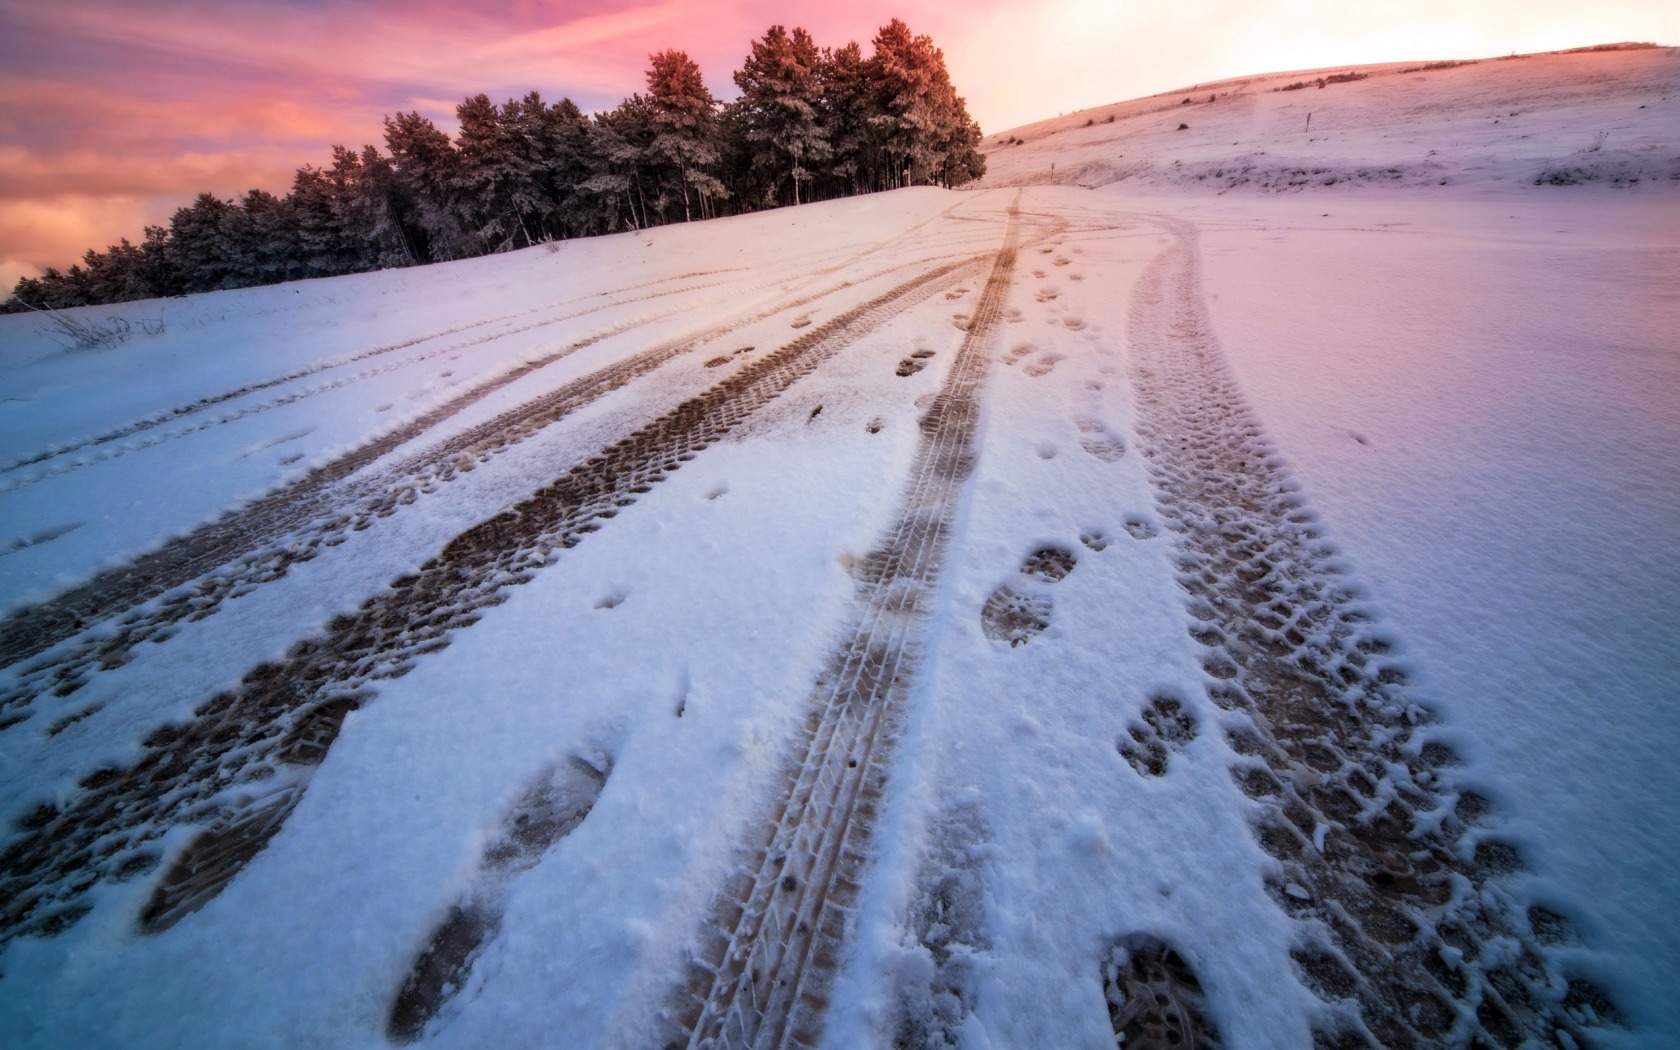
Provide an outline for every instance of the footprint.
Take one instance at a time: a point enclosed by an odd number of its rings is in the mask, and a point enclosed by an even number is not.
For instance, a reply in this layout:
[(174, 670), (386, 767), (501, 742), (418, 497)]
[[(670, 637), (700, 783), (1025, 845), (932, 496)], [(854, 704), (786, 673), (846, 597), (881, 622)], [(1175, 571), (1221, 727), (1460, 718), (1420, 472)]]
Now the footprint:
[(1050, 598), (1046, 595), (1018, 593), (1012, 586), (1004, 585), (991, 594), (983, 607), (981, 615), (983, 634), (992, 641), (1008, 642), (1012, 648), (1024, 644), (1032, 637), (1046, 630), (1053, 610)]
[(596, 764), (575, 756), (570, 762), (545, 770), (505, 820), (501, 835), (487, 847), (481, 859), (479, 876), (452, 908), (413, 963), (391, 1007), (386, 1033), (393, 1042), (408, 1043), (418, 1040), (439, 1010), (463, 987), (483, 949), (498, 933), (506, 902), (507, 887), (512, 878), (536, 865), (544, 853), (579, 826), (591, 811), (612, 771), (610, 759)]
[(1028, 376), (1036, 378), (1048, 375), (1059, 361), (1064, 360), (1064, 356), (1053, 352), (1047, 352), (1042, 354), (1035, 360), (1024, 366), (1023, 370)]
[(960, 298), (968, 292), (969, 288), (963, 287), (947, 293), (944, 297), (948, 300), (955, 300)]
[(1150, 520), (1134, 515), (1128, 515), (1124, 524), (1126, 530), (1134, 539), (1145, 540), (1154, 538), (1158, 533), (1157, 527)]
[(885, 424), (881, 418), (877, 417), (871, 420), (866, 426), (867, 432), (871, 434), (879, 433)]
[(1018, 571), (1024, 580), (1001, 585), (990, 594), (981, 611), (982, 631), (989, 640), (1008, 643), (1013, 649), (1049, 628), (1054, 603), (1044, 588), (1065, 578), (1076, 567), (1077, 559), (1071, 551), (1058, 547), (1044, 547), (1032, 553), (1022, 563)]
[(1012, 348), (1004, 360), (1005, 365), (1013, 365), (1023, 358), (1036, 352), (1036, 347), (1029, 343), (1021, 343)]
[(1004, 311), (1005, 320), (1009, 323), (1020, 323), (1024, 321), (1023, 311), (1018, 308), (1009, 308)]
[(1113, 542), (1104, 529), (1090, 529), (1081, 533), (1080, 539), (1082, 544), (1094, 552), (1102, 552)]
[(899, 362), (895, 373), (900, 377), (906, 377), (916, 374), (926, 367), (927, 360), (934, 356), (934, 351), (923, 349), (915, 351)]
[(1045, 288), (1039, 290), (1036, 294), (1036, 302), (1043, 303), (1051, 301), (1059, 298), (1059, 291), (1049, 288)]
[(1136, 935), (1116, 942), (1103, 966), (1104, 991), (1115, 1036), (1125, 1047), (1154, 1048), (1172, 1047), (1181, 1050), (1212, 1050), (1222, 1044), (1217, 1031), (1208, 1019), (1204, 993), (1195, 974), (1174, 949), (1152, 936)]
[(622, 591), (613, 591), (594, 601), (593, 608), (597, 610), (609, 610), (617, 607), (627, 598), (627, 593)]
[(1083, 281), (1084, 275), (1080, 273), (1072, 272), (1068, 274), (1068, 279), (1075, 281)]
[(1082, 330), (1086, 327), (1086, 323), (1080, 318), (1070, 316), (1063, 319), (1062, 324), (1070, 330), (1077, 331)]
[(812, 318), (807, 314), (794, 319), (790, 326), (795, 329), (801, 329), (808, 326), (812, 323)]
[(1059, 582), (1071, 573), (1076, 566), (1077, 562), (1073, 554), (1066, 550), (1054, 547), (1046, 547), (1036, 551), (1023, 561), (1020, 570), (1023, 574), (1051, 583)]
[(702, 498), (710, 501), (718, 499), (729, 491), (728, 487), (726, 483), (720, 482), (703, 494)]
[(1169, 754), (1180, 750), (1197, 736), (1197, 725), (1194, 718), (1184, 710), (1179, 700), (1164, 696), (1155, 696), (1143, 710), (1141, 722), (1135, 720), (1128, 728), (1129, 739), (1124, 737), (1116, 744), (1120, 754), (1140, 776), (1160, 777), (1167, 773)]
[(1056, 266), (1066, 266), (1070, 264), (1071, 260), (1062, 257), (1058, 257), (1052, 262)]
[(1043, 279), (1046, 275), (1046, 271), (1040, 270), (1032, 270), (1032, 276), (1038, 279)]
[(1054, 445), (1046, 443), (1039, 446), (1037, 452), (1040, 459), (1047, 460), (1051, 460), (1055, 458), (1058, 450)]
[(1108, 431), (1102, 424), (1088, 420), (1080, 420), (1076, 425), (1081, 435), (1079, 444), (1087, 453), (1105, 462), (1116, 462), (1125, 456), (1126, 447), (1122, 439)]
[(963, 313), (952, 314), (953, 325), (960, 331), (967, 332), (971, 326), (971, 322), (970, 315)]

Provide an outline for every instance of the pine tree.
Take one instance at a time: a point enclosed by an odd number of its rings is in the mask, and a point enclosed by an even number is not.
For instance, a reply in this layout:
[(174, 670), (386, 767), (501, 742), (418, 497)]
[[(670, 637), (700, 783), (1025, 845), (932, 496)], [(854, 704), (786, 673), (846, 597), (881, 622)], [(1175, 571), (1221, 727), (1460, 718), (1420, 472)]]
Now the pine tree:
[(894, 18), (876, 37), (869, 72), (875, 88), (875, 113), (870, 119), (879, 146), (888, 156), (895, 186), (946, 180), (953, 173), (966, 174), (983, 168), (983, 161), (974, 150), (979, 140), (979, 130), (968, 115), (964, 100), (957, 96), (944, 63), (943, 54), (929, 36), (916, 36), (903, 21)]
[(341, 210), (335, 198), (335, 187), (331, 176), (321, 169), (307, 165), (296, 172), (292, 190), (287, 197), (297, 225), (297, 252), (302, 277), (329, 276), (353, 272), (359, 268), (357, 253), (349, 241), (340, 217)]
[(788, 173), (793, 204), (801, 203), (801, 184), (813, 177), (809, 165), (828, 159), (832, 151), (819, 121), (821, 56), (808, 31), (796, 27), (791, 34), (781, 25), (772, 26), (761, 40), (754, 41), (741, 69), (733, 77), (742, 94), (739, 103), (749, 140), (757, 145), (754, 163)]
[(427, 261), (441, 261), (472, 255), (472, 245), (465, 230), (456, 184), (461, 161), (448, 136), (416, 111), (384, 118), (385, 139), (397, 187), (411, 204), (416, 256)]
[(854, 194), (873, 187), (866, 182), (866, 167), (869, 149), (869, 108), (872, 96), (868, 66), (856, 41), (837, 49), (825, 49), (817, 69), (819, 96), (819, 119), (831, 152), (827, 169), (844, 193)]
[(708, 213), (710, 200), (728, 195), (726, 189), (713, 173), (720, 159), (717, 120), (717, 102), (704, 83), (698, 66), (682, 51), (668, 50), (651, 54), (647, 77), (652, 135), (646, 151), (651, 162), (675, 167), (686, 220), (693, 218), (689, 191), (693, 191), (703, 218)]
[(878, 32), (867, 61), (856, 43), (820, 50), (805, 29), (771, 26), (733, 77), (742, 97), (721, 109), (694, 62), (681, 50), (651, 54), (647, 94), (634, 94), (611, 111), (587, 117), (569, 100), (546, 106), (536, 91), (498, 107), (480, 93), (456, 108), (462, 127), (456, 142), (415, 111), (384, 118), (386, 157), (371, 145), (358, 152), (334, 145), (331, 166), (299, 168), (284, 199), (253, 189), (237, 204), (205, 193), (173, 215), (168, 228), (151, 226), (139, 247), (124, 240), (102, 252), (88, 251), (78, 265), (19, 280), (0, 312), (57, 308), (249, 285), (457, 258), (564, 237), (639, 228), (671, 220), (679, 198), (684, 219), (715, 215), (726, 200), (743, 209), (927, 182), (957, 187), (984, 174), (979, 129), (952, 85), (939, 48), (896, 18)]
[(209, 193), (201, 193), (190, 207), (176, 210), (170, 224), (172, 252), (187, 291), (196, 292), (233, 287), (237, 249), (234, 243), (238, 210), (231, 202), (222, 200)]

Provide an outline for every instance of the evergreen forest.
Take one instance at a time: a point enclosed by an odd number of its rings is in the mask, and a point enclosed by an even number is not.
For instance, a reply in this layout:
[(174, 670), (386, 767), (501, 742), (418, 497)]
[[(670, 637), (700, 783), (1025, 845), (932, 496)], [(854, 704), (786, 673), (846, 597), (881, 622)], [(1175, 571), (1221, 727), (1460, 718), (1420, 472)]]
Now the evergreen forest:
[(536, 91), (499, 105), (480, 93), (455, 108), (460, 128), (454, 139), (416, 111), (384, 117), (384, 148), (334, 146), (328, 165), (301, 167), (284, 197), (256, 188), (234, 201), (203, 192), (162, 226), (146, 226), (142, 240), (85, 252), (80, 264), (19, 280), (0, 312), (55, 309), (243, 287), (479, 256), (566, 238), (603, 234), (915, 185), (960, 186), (984, 174), (980, 130), (951, 83), (940, 48), (896, 18), (878, 31), (867, 58), (858, 44), (820, 48), (805, 29), (774, 26), (757, 39), (733, 79), (740, 97), (726, 103), (711, 95), (695, 62), (679, 49), (651, 54), (645, 88), (610, 111), (586, 116), (569, 98), (547, 104)]

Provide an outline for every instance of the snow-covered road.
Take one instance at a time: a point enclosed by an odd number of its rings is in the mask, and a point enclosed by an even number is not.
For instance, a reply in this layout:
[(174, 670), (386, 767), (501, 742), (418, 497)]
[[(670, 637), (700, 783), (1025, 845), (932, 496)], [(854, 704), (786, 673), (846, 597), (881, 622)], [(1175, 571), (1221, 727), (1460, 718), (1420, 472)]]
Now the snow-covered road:
[(0, 819), (0, 1026), (7, 1046), (665, 1046), (1110, 1046), (1176, 1025), (1191, 1046), (1513, 1045), (1530, 1036), (1633, 1047), (1677, 1037), (1679, 814), (1672, 693), (1680, 554), (1678, 226), (1668, 197), (1379, 192), (1310, 199), (1133, 196), (1118, 187), (905, 191), (431, 267), (117, 307), (137, 335), (97, 351), (60, 351), (30, 318), (0, 317)]

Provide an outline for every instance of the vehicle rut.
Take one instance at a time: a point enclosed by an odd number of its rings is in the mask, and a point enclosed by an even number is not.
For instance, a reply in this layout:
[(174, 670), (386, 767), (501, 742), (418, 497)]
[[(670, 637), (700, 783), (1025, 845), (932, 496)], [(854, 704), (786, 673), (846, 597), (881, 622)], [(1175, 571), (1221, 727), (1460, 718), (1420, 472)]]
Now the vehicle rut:
[(1186, 222), (1148, 216), (1174, 239), (1141, 276), (1130, 314), (1131, 372), (1143, 449), (1161, 515), (1175, 536), (1178, 581), (1185, 591), (1212, 701), (1227, 713), (1222, 727), (1239, 760), (1232, 777), (1254, 804), (1255, 836), (1277, 865), (1266, 881), (1269, 894), (1299, 925), (1291, 951), (1299, 979), (1325, 1002), (1314, 1045), (1347, 1046), (1586, 1045), (1586, 1029), (1619, 1022), (1616, 1009), (1597, 987), (1570, 972), (1552, 948), (1566, 936), (1563, 917), (1521, 899), (1500, 877), (1521, 866), (1516, 850), (1477, 826), (1487, 800), (1451, 784), (1452, 751), (1429, 737), (1427, 713), (1408, 694), (1404, 674), (1384, 657), (1393, 647), (1334, 566), (1310, 512), (1223, 360), (1203, 298), (1195, 228)]
[(767, 821), (765, 838), (750, 845), (750, 861), (717, 893), (677, 1001), (664, 1017), (671, 1026), (670, 1045), (697, 1047), (815, 1047), (820, 1036), (828, 995), (865, 865), (895, 737), (922, 641), (923, 615), (933, 596), (965, 483), (974, 468), (981, 393), (989, 361), (989, 349), (1009, 288), (1016, 255), (1018, 208), (1012, 203), (1002, 248), (997, 252), (970, 326), (946, 380), (919, 424), (921, 435), (908, 487), (893, 523), (858, 568), (853, 618), (806, 702), (806, 714), (789, 748), (780, 801)]
[[(282, 375), (221, 392), (131, 422), (86, 439), (52, 447), (0, 467), (0, 475), (127, 439), (231, 401), (326, 372), (522, 316), (570, 305), (581, 300), (564, 300), (509, 314), (493, 316), (302, 367)], [(252, 406), (227, 415), (93, 457), (85, 457), (57, 469), (1, 483), (0, 492), (6, 492), (118, 456), (264, 411), (290, 404), (371, 377), (447, 354), (625, 305), (716, 287), (722, 282), (710, 282), (649, 293), (499, 330), (490, 334), (433, 348), (402, 361), (383, 365)], [(655, 284), (667, 284), (731, 271), (698, 271), (675, 278), (584, 297), (597, 298)]]
[(159, 728), (144, 740), (137, 761), (96, 770), (59, 804), (45, 803), (18, 823), (20, 834), (0, 852), (0, 945), (21, 934), (52, 934), (90, 909), (82, 898), (97, 882), (136, 876), (162, 861), (156, 840), (175, 825), (209, 825), (176, 856), (142, 914), (142, 929), (163, 929), (217, 894), (284, 824), (350, 712), (374, 699), (379, 681), (407, 674), (420, 657), (447, 647), (454, 632), (477, 622), (483, 609), (506, 601), (508, 588), (522, 584), (703, 449), (716, 442), (851, 342), (986, 264), (986, 257), (936, 266), (810, 329), (575, 466), (525, 500), (457, 535), (435, 556), (317, 634), (292, 646), (283, 660), (254, 667), (238, 687), (215, 695), (198, 707), (191, 722)]
[[(493, 392), (546, 365), (618, 332), (600, 333), (522, 365), (434, 409), (418, 419), (173, 542), (44, 603), (16, 613), (0, 626), (0, 668), (34, 656), (102, 621), (176, 590), (158, 606), (138, 610), (111, 629), (23, 669), (0, 694), (0, 731), (27, 719), (34, 700), (46, 694), (62, 699), (75, 693), (98, 671), (123, 665), (142, 641), (167, 639), (176, 623), (205, 619), (224, 602), (285, 576), (292, 565), (311, 560), (322, 550), (390, 515), (590, 403), (655, 370), (698, 345), (743, 326), (905, 268), (899, 265), (772, 305), (718, 327), (673, 338), (541, 395), (367, 477), (349, 480), (351, 475)], [(197, 580), (195, 589), (177, 590)]]

